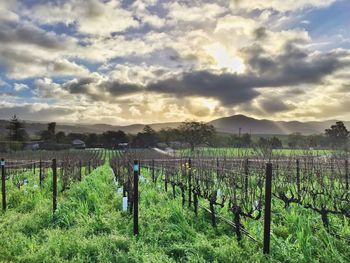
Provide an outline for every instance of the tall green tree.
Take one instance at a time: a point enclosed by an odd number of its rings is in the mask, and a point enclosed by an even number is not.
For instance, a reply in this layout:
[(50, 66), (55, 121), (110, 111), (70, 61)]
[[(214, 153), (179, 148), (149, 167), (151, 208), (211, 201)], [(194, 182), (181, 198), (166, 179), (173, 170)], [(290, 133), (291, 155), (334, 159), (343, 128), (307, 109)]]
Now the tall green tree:
[(339, 121), (334, 125), (333, 125), (328, 129), (325, 130), (325, 134), (333, 147), (342, 147), (346, 145), (348, 141), (350, 132), (348, 131), (343, 122)]
[(203, 144), (210, 145), (215, 138), (216, 134), (216, 131), (213, 125), (210, 125), (203, 122), (187, 121), (188, 122), (184, 122), (179, 126), (179, 130), (181, 135), (182, 141), (187, 143), (190, 145), (191, 151), (194, 151), (195, 147), (196, 147), (201, 144)]
[(302, 148), (304, 147), (306, 143), (305, 140), (305, 136), (298, 132), (294, 132), (296, 133), (289, 134), (288, 137), (288, 146), (291, 148)]
[(64, 143), (66, 138), (66, 134), (62, 131), (58, 132), (55, 136), (56, 138), (56, 142), (60, 144)]
[(25, 127), (24, 123), (19, 120), (16, 115), (12, 115), (14, 116), (10, 119), (10, 122), (6, 129), (9, 130), (8, 135), (8, 139), (11, 141), (25, 141), (27, 138), (28, 140), (28, 135), (25, 129)]
[(147, 125), (143, 128), (142, 132), (139, 132), (134, 139), (134, 142), (140, 146), (147, 147), (151, 147), (156, 145), (157, 141), (157, 135), (154, 129), (148, 125)]
[(47, 128), (50, 138), (50, 139), (55, 140), (56, 138), (55, 134), (56, 135), (55, 129), (56, 131), (56, 122), (51, 122), (49, 123), (48, 124), (48, 128)]

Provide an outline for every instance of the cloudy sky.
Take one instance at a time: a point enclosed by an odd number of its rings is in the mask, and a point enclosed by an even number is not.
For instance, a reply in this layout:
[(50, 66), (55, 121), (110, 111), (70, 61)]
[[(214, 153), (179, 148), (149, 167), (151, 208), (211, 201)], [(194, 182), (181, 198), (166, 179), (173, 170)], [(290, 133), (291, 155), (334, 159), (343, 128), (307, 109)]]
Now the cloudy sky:
[(154, 0), (0, 0), (0, 119), (7, 119), (15, 113), (22, 119), (46, 121), (123, 124), (180, 121), (191, 119), (204, 121), (235, 114), (245, 114), (253, 117), (280, 120), (312, 120), (337, 119), (350, 120), (350, 0), (190, 0), (176, 1)]

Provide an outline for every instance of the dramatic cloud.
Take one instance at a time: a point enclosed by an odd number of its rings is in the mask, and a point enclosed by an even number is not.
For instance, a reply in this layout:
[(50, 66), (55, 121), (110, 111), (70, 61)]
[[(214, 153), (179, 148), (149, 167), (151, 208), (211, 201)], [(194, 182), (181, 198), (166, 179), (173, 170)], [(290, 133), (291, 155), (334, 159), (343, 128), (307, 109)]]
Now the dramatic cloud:
[(66, 1), (59, 1), (55, 3), (50, 2), (43, 4), (34, 5), (31, 10), (28, 10), (28, 16), (33, 17), (42, 24), (55, 24), (62, 23), (68, 25), (74, 25), (80, 33), (102, 36), (108, 36), (112, 33), (123, 31), (130, 27), (137, 27), (139, 23), (133, 18), (132, 13), (120, 7), (120, 1), (108, 1), (104, 2), (97, 0), (70, 0)]
[(273, 9), (284, 12), (311, 7), (324, 7), (328, 6), (337, 0), (285, 0), (282, 2), (279, 0), (268, 0), (270, 1), (262, 0), (231, 0), (231, 7), (234, 8), (258, 9)]
[[(350, 33), (346, 29), (350, 21), (347, 11), (350, 7), (350, 2), (339, 0), (229, 0), (198, 0), (194, 1), (142, 0), (129, 1), (107, 0), (32, 0), (0, 1), (0, 118), (7, 118), (16, 112), (24, 119), (68, 121), (105, 122), (119, 124), (176, 121), (188, 119), (208, 120), (237, 113), (258, 117), (280, 119), (316, 120), (330, 118), (350, 119), (349, 106)], [(336, 12), (338, 16), (329, 25), (329, 15)]]

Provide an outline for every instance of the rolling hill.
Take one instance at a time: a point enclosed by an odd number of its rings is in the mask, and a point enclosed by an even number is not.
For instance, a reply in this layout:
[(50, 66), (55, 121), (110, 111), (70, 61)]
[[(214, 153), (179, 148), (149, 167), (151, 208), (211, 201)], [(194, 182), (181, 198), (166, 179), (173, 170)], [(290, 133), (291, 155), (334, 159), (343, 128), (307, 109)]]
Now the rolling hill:
[[(336, 120), (332, 120), (316, 122), (282, 121), (275, 121), (264, 119), (257, 119), (245, 116), (246, 115), (235, 115), (228, 117), (221, 118), (208, 122), (216, 128), (218, 132), (225, 133), (237, 134), (241, 128), (241, 133), (264, 134), (271, 134), (280, 135), (289, 134), (295, 132), (299, 132), (306, 135), (312, 134), (323, 133), (325, 129), (329, 127), (336, 122)], [(142, 130), (145, 125), (143, 124), (134, 124), (125, 126), (121, 126), (104, 124), (65, 124), (57, 123), (56, 130), (59, 131), (63, 131), (66, 133), (102, 133), (108, 130), (122, 130), (127, 133), (134, 134)], [(26, 131), (32, 136), (47, 128), (47, 124), (42, 122), (25, 121)], [(153, 129), (158, 130), (168, 127), (170, 128), (174, 128), (180, 125), (180, 122), (171, 122), (167, 123), (159, 123), (149, 124)], [(6, 126), (10, 123), (6, 120), (0, 120), (0, 136), (3, 136), (7, 134)], [(350, 129), (350, 122), (348, 121), (344, 124)]]

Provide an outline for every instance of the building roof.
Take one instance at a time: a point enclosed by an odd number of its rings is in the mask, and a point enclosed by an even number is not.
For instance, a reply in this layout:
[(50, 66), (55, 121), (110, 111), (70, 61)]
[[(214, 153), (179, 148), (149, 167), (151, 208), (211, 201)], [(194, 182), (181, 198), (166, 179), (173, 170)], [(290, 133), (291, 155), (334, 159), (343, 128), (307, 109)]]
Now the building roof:
[(72, 144), (77, 145), (85, 144), (85, 142), (81, 140), (77, 139), (76, 139), (72, 141)]

